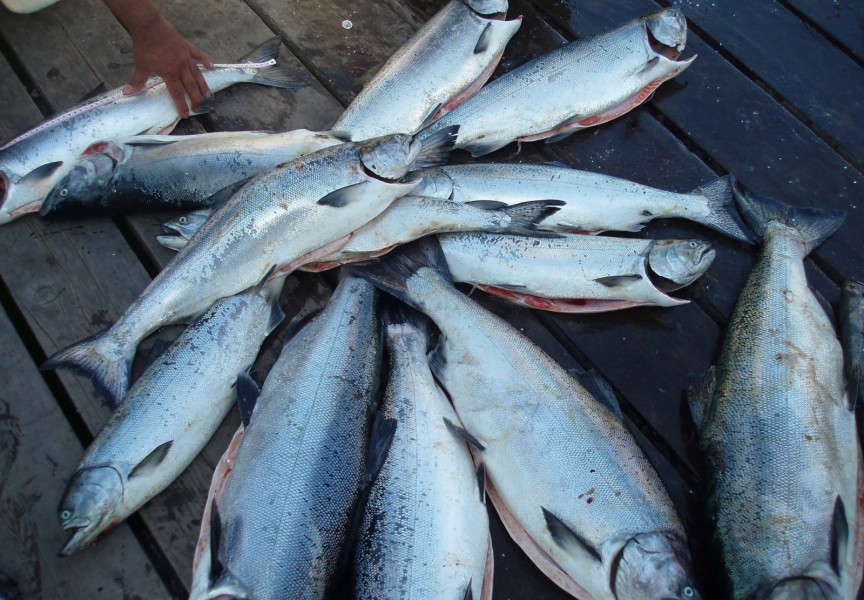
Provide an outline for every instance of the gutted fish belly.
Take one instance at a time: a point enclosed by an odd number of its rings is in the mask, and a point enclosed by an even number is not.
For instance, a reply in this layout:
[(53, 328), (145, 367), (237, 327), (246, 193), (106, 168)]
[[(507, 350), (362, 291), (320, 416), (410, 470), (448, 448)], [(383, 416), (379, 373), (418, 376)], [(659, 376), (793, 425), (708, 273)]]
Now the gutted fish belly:
[(709, 514), (733, 598), (779, 598), (798, 597), (853, 598), (860, 584), (862, 543), (861, 534), (862, 461), (851, 400), (843, 378), (843, 352), (830, 320), (808, 285), (802, 259), (837, 229), (842, 221), (842, 212), (792, 207), (744, 191), (740, 199), (743, 214), (762, 241), (759, 258), (738, 299), (716, 367), (691, 392), (691, 409), (698, 424), (706, 474), (712, 494)]

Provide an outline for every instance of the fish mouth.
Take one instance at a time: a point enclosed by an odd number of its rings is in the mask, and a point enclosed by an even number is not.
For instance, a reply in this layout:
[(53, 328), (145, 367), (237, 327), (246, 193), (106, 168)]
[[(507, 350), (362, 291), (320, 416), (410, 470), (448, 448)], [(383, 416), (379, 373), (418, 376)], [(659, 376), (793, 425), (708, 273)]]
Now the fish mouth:
[(95, 536), (91, 526), (91, 520), (83, 517), (72, 519), (63, 524), (63, 531), (74, 531), (58, 554), (59, 557), (65, 557), (79, 551), (89, 545)]
[(644, 25), (646, 37), (646, 44), (650, 51), (671, 61), (677, 62), (685, 47), (687, 34), (687, 27), (685, 18), (680, 9), (671, 8), (646, 18)]

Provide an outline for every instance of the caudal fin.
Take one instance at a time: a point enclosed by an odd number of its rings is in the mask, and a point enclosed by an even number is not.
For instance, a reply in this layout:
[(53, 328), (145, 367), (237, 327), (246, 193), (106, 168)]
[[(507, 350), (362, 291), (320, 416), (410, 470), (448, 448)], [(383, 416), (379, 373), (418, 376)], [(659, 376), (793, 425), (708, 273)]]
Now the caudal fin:
[(783, 224), (797, 231), (806, 245), (808, 253), (820, 245), (841, 226), (845, 218), (845, 212), (840, 210), (830, 210), (792, 206), (757, 193), (738, 184), (732, 189), (746, 222), (761, 240), (769, 223), (774, 222)]
[(733, 192), (736, 181), (732, 175), (726, 175), (692, 190), (691, 194), (704, 196), (707, 200), (710, 211), (708, 216), (698, 219), (698, 222), (733, 238), (752, 244), (754, 240), (752, 235), (748, 231), (735, 206), (735, 197)]
[(41, 370), (67, 369), (90, 378), (100, 392), (104, 394), (110, 406), (116, 407), (128, 391), (131, 364), (134, 357), (135, 346), (130, 353), (109, 334), (101, 333), (86, 339), (54, 354), (42, 365)]
[(413, 307), (418, 308), (417, 304), (412, 298), (407, 286), (407, 280), (423, 268), (430, 268), (436, 271), (449, 282), (453, 282), (445, 257), (436, 236), (428, 236), (409, 244), (402, 246), (380, 259), (352, 267), (347, 270), (351, 273), (368, 280), (378, 287)]
[(411, 171), (426, 168), (441, 166), (446, 164), (457, 140), (459, 128), (458, 125), (448, 127), (444, 128), (432, 134), (425, 138), (421, 137), (422, 132), (418, 133), (416, 139), (422, 139), (422, 149), (412, 165)]
[[(307, 83), (281, 65), (276, 64), (259, 69), (251, 81), (258, 84), (281, 88), (291, 89), (307, 85)], [(240, 59), (240, 62), (251, 63), (261, 63), (278, 59), (281, 42), (281, 38), (275, 37), (265, 42), (255, 50)]]

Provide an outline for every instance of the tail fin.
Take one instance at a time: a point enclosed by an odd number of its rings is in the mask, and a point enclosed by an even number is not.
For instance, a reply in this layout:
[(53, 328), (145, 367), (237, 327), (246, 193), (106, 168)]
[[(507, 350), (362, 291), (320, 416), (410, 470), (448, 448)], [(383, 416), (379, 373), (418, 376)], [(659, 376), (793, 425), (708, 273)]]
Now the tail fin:
[(424, 337), (428, 337), (430, 333), (430, 327), (431, 321), (424, 314), (401, 303), (393, 301), (384, 305), (381, 315), (383, 323), (387, 326), (398, 326), (405, 325), (416, 331), (420, 335)]
[(422, 140), (422, 149), (413, 164), (411, 170), (440, 166), (446, 164), (457, 140), (459, 128), (458, 124), (441, 129), (425, 138), (421, 137), (423, 132), (418, 133), (414, 138)]
[(130, 370), (135, 351), (135, 345), (131, 349), (131, 353), (109, 333), (104, 332), (88, 338), (54, 354), (42, 365), (41, 370), (65, 368), (90, 378), (98, 389), (106, 398), (111, 407), (116, 407), (127, 393), (129, 386)]
[(537, 200), (535, 201), (528, 201), (512, 205), (500, 205), (496, 202), (482, 201), (472, 201), (467, 204), (480, 208), (488, 208), (497, 209), (506, 214), (510, 217), (510, 223), (501, 229), (501, 232), (516, 235), (551, 238), (558, 238), (563, 237), (561, 234), (539, 228), (537, 226), (547, 218), (559, 211), (566, 202), (559, 200)]
[(408, 279), (424, 267), (433, 269), (449, 282), (453, 282), (445, 257), (436, 236), (427, 236), (387, 254), (384, 258), (355, 267), (347, 268), (350, 273), (368, 280), (378, 287), (413, 307), (417, 308), (416, 304), (410, 296), (406, 283)]
[(799, 207), (788, 205), (737, 185), (733, 189), (738, 204), (747, 223), (760, 239), (763, 235), (769, 222), (778, 222), (798, 231), (809, 252), (816, 248), (835, 232), (842, 224), (845, 218), (845, 212), (840, 210), (827, 210), (808, 207)]
[[(281, 65), (275, 64), (259, 69), (250, 82), (280, 88), (292, 89), (305, 86), (307, 83)], [(240, 59), (240, 62), (251, 63), (263, 63), (278, 59), (282, 38), (276, 37), (265, 42), (255, 50)]]
[(254, 50), (240, 58), (238, 62), (260, 63), (278, 59), (281, 43), (281, 37), (277, 36), (267, 40)]
[(752, 244), (754, 241), (753, 236), (747, 230), (735, 206), (733, 190), (735, 185), (735, 179), (731, 174), (710, 182), (691, 191), (691, 194), (703, 196), (707, 199), (710, 212), (708, 216), (698, 220), (703, 224), (728, 236)]

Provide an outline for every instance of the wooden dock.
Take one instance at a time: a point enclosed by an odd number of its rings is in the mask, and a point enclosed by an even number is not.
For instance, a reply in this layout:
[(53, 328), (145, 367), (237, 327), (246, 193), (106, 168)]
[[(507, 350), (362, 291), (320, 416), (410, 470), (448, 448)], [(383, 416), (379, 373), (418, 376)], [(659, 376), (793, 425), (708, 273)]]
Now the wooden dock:
[[(239, 420), (233, 413), (200, 457), (171, 487), (94, 547), (64, 560), (55, 556), (65, 540), (55, 511), (65, 486), (85, 448), (110, 414), (88, 380), (65, 372), (39, 372), (38, 367), (51, 353), (111, 325), (172, 256), (152, 239), (165, 215), (147, 215), (48, 224), (31, 215), (0, 228), (0, 570), (18, 581), (21, 598), (186, 598), (190, 585), (192, 555), (212, 469)], [(553, 145), (525, 144), (520, 155), (512, 145), (486, 158), (498, 161), (564, 160), (578, 168), (606, 173), (665, 189), (686, 191), (728, 172), (756, 190), (795, 204), (845, 209), (845, 225), (807, 261), (811, 285), (835, 305), (843, 279), (864, 277), (864, 4), (837, 0), (684, 0), (683, 7), (691, 28), (686, 51), (700, 56), (689, 70), (660, 88), (653, 100), (625, 117)], [(738, 292), (754, 261), (754, 250), (695, 224), (669, 220), (649, 225), (645, 237), (708, 239), (715, 243), (717, 258), (708, 273), (681, 294), (693, 302), (675, 309), (638, 309), (601, 315), (555, 316), (483, 302), (515, 324), (564, 365), (596, 369), (612, 383), (631, 428), (661, 474), (691, 534), (704, 597), (715, 598), (717, 574), (705, 545), (696, 439), (684, 399), (689, 374), (702, 372), (712, 363)], [(291, 91), (238, 85), (217, 95), (215, 113), (181, 124), (177, 131), (329, 129), (363, 84), (366, 73), (381, 64), (443, 4), (441, 0), (161, 0), (164, 14), (184, 35), (219, 62), (237, 59), (276, 33), (284, 40), (280, 61), (309, 86)], [(74, 103), (102, 83), (111, 88), (124, 84), (132, 74), (131, 39), (99, 0), (66, 0), (35, 15), (15, 15), (0, 7), (0, 143)], [(524, 15), (523, 25), (506, 52), (499, 73), (561, 43), (593, 34), (672, 4), (666, 0), (511, 0), (511, 15)], [(565, 598), (525, 557), (491, 516), (495, 554), (495, 598)], [(298, 275), (290, 278), (291, 311), (308, 311), (326, 301), (333, 278)], [(169, 327), (141, 346), (136, 373), (178, 332)]]

